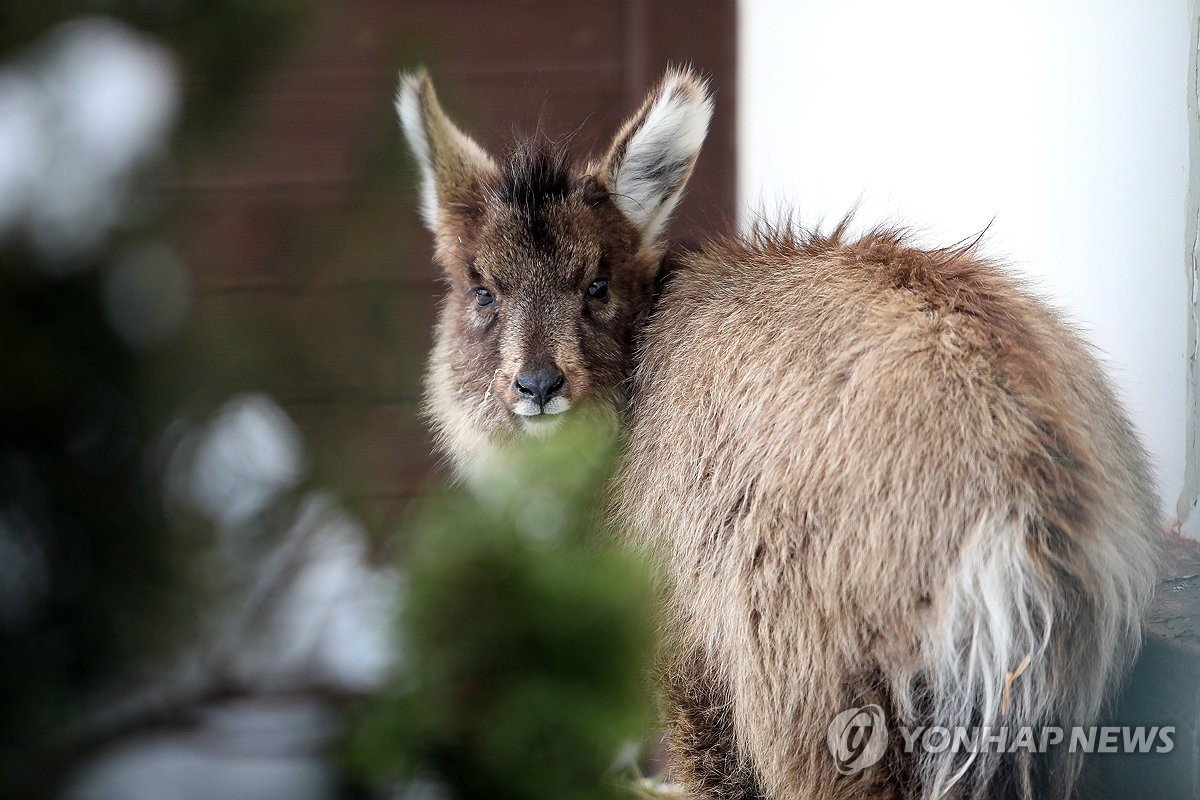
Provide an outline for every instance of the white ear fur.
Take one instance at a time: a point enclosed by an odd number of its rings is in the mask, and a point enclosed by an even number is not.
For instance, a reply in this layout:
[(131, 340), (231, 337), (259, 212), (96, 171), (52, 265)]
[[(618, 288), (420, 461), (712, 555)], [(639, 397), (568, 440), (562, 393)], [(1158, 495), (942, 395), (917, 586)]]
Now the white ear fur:
[(602, 167), (603, 180), (614, 201), (623, 214), (642, 231), (642, 244), (650, 244), (657, 238), (682, 194), (705, 138), (713, 107), (706, 83), (688, 69), (670, 69), (665, 75), (657, 88), (650, 93), (640, 110), (625, 124), (617, 136)]
[(421, 118), (419, 94), (424, 73), (401, 73), (400, 80), (395, 99), (395, 105), (403, 131), (421, 172), (420, 199), (420, 212), (423, 220), (428, 228), (435, 229), (437, 224), (437, 201), (435, 180), (427, 137)]
[(420, 211), (426, 226), (435, 233), (439, 222), (439, 210), (442, 205), (454, 201), (456, 193), (468, 192), (477, 188), (485, 175), (496, 172), (495, 164), (482, 148), (453, 124), (440, 108), (432, 83), (424, 69), (411, 72), (402, 72), (395, 98), (395, 105), (403, 131), (417, 161), (421, 174), (421, 191)]

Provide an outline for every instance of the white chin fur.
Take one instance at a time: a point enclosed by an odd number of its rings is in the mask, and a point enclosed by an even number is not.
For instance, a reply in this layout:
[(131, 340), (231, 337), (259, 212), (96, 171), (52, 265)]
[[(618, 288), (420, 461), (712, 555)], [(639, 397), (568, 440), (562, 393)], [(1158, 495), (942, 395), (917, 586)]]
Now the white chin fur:
[(522, 400), (512, 407), (513, 413), (519, 416), (532, 418), (547, 415), (555, 415), (560, 414), (570, 409), (571, 405), (570, 401), (562, 397), (554, 397), (543, 407), (539, 408), (538, 404), (530, 400)]
[(553, 398), (547, 403), (543, 409), (543, 413), (553, 415), (562, 413), (570, 409), (571, 405), (570, 401), (563, 397), (559, 396)]
[(552, 416), (546, 414), (542, 414), (534, 417), (526, 416), (521, 418), (522, 426), (526, 433), (533, 436), (544, 436), (556, 430), (561, 424), (564, 418), (559, 415)]

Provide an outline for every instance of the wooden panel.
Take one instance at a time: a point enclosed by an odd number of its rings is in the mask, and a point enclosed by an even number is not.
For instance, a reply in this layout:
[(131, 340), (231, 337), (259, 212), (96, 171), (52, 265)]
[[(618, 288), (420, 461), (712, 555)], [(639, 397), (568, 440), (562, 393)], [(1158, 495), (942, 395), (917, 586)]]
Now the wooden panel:
[(325, 84), (309, 85), (297, 76), (294, 80), (271, 91), (261, 91), (256, 94), (257, 107), (244, 122), (249, 131), (225, 149), (220, 163), (186, 164), (181, 168), (178, 183), (183, 188), (228, 188), (293, 186), (299, 184), (344, 185), (361, 174), (357, 157), (365, 143), (364, 134), (371, 122), (393, 134), (398, 129), (390, 105), (389, 82), (378, 79), (355, 79), (336, 85)]
[(195, 284), (203, 291), (235, 288), (295, 288), (300, 278), (296, 268), (296, 256), (312, 239), (313, 226), (334, 216), (348, 201), (343, 191), (324, 189), (280, 189), (258, 190), (229, 188), (222, 190), (189, 192), (179, 200), (186, 222), (179, 236), (196, 274)]
[(306, 356), (304, 360), (306, 386), (302, 396), (322, 398), (413, 399), (420, 395), (420, 382), (431, 338), (437, 291), (432, 283), (398, 285), (367, 284), (305, 294), (296, 298), (293, 311), (296, 328), (294, 341)]
[[(353, 502), (371, 498), (397, 497), (430, 490), (445, 478), (430, 455), (431, 443), (428, 432), (420, 420), (416, 402), (358, 404), (347, 401), (329, 402), (289, 402), (282, 405), (303, 432), (315, 471), (314, 478), (320, 485), (330, 487)], [(406, 487), (407, 491), (395, 491), (396, 486)]]
[(723, 0), (630, 0), (631, 48), (626, 86), (626, 101), (634, 104), (668, 64), (690, 64), (709, 77), (715, 100), (714, 117), (686, 197), (681, 204), (671, 231), (676, 240), (693, 243), (700, 241), (725, 228), (735, 217), (736, 169), (736, 3)]
[[(431, 262), (431, 239), (420, 223), (412, 190), (401, 191), (398, 180), (395, 189), (361, 191), (332, 187), (240, 187), (188, 192), (178, 201), (185, 210), (180, 238), (195, 270), (195, 283), (202, 292), (274, 287), (294, 291), (305, 286), (316, 288), (368, 282), (427, 281), (439, 275)], [(407, 187), (417, 176), (406, 173), (402, 183)]]
[(421, 394), (420, 381), (430, 342), (437, 292), (432, 280), (420, 283), (360, 284), (297, 293), (259, 290), (216, 293), (201, 298), (194, 313), (202, 347), (222, 372), (220, 379), (240, 391), (265, 391), (284, 401), (331, 401), (342, 398), (360, 402), (413, 400)]
[[(470, 74), (488, 72), (533, 73), (623, 67), (628, 10), (626, 0), (514, 0), (482, 2), (476, 0), (359, 0), (352, 2), (325, 1), (319, 8), (318, 18), (298, 45), (279, 55), (275, 76), (301, 74), (309, 81), (336, 80), (348, 77), (375, 76), (393, 80), (398, 70), (424, 63), (446, 73)], [(195, 75), (191, 79), (201, 83), (205, 76)]]

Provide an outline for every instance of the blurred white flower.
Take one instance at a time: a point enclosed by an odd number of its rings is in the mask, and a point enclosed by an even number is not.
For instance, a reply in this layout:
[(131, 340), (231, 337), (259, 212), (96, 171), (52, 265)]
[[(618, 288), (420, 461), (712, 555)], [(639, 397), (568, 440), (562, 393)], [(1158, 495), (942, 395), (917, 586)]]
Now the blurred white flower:
[(227, 528), (245, 523), (272, 503), (279, 493), (295, 485), (301, 477), (303, 466), (302, 446), (300, 433), (284, 411), (269, 398), (261, 393), (235, 396), (223, 406), (201, 434), (188, 473), (188, 488), (192, 504), (209, 518)]
[(178, 72), (166, 49), (127, 26), (107, 18), (84, 18), (65, 23), (46, 35), (20, 62), (0, 67), (0, 238), (23, 231), (51, 265), (61, 265), (98, 244), (103, 236), (120, 221), (132, 173), (152, 156), (161, 153), (178, 107)]
[(70, 780), (62, 796), (70, 800), (312, 800), (332, 800), (341, 796), (335, 772), (321, 754), (327, 750), (338, 720), (329, 709), (302, 699), (257, 701), (250, 699), (200, 710), (193, 726), (162, 729), (120, 741), (89, 762)]
[(326, 493), (314, 493), (305, 499), (293, 528), (288, 532), (274, 554), (260, 562), (254, 572), (267, 585), (251, 592), (249, 613), (253, 618), (233, 629), (233, 643), (225, 642), (229, 660), (224, 669), (241, 685), (277, 690), (316, 685), (351, 692), (377, 691), (397, 666), (398, 645), (392, 637), (394, 616), (402, 579), (393, 568), (371, 564), (368, 532)]

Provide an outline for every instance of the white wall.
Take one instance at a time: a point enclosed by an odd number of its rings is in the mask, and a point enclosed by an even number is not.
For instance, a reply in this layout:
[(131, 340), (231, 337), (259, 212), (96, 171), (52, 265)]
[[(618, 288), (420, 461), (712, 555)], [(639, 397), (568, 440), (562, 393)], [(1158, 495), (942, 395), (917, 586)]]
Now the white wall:
[(836, 219), (858, 202), (862, 225), (886, 219), (917, 225), (928, 244), (948, 244), (976, 233), (994, 219), (985, 251), (1011, 260), (1044, 297), (1064, 308), (1102, 352), (1153, 457), (1167, 516), (1173, 516), (1183, 483), (1186, 427), (1185, 353), (1188, 318), (1185, 233), (1188, 154), (1187, 80), (1191, 23), (1187, 0), (1009, 0), (987, 4), (954, 0), (741, 0), (739, 39), (739, 188), (742, 209), (773, 209), (783, 201), (806, 223)]

